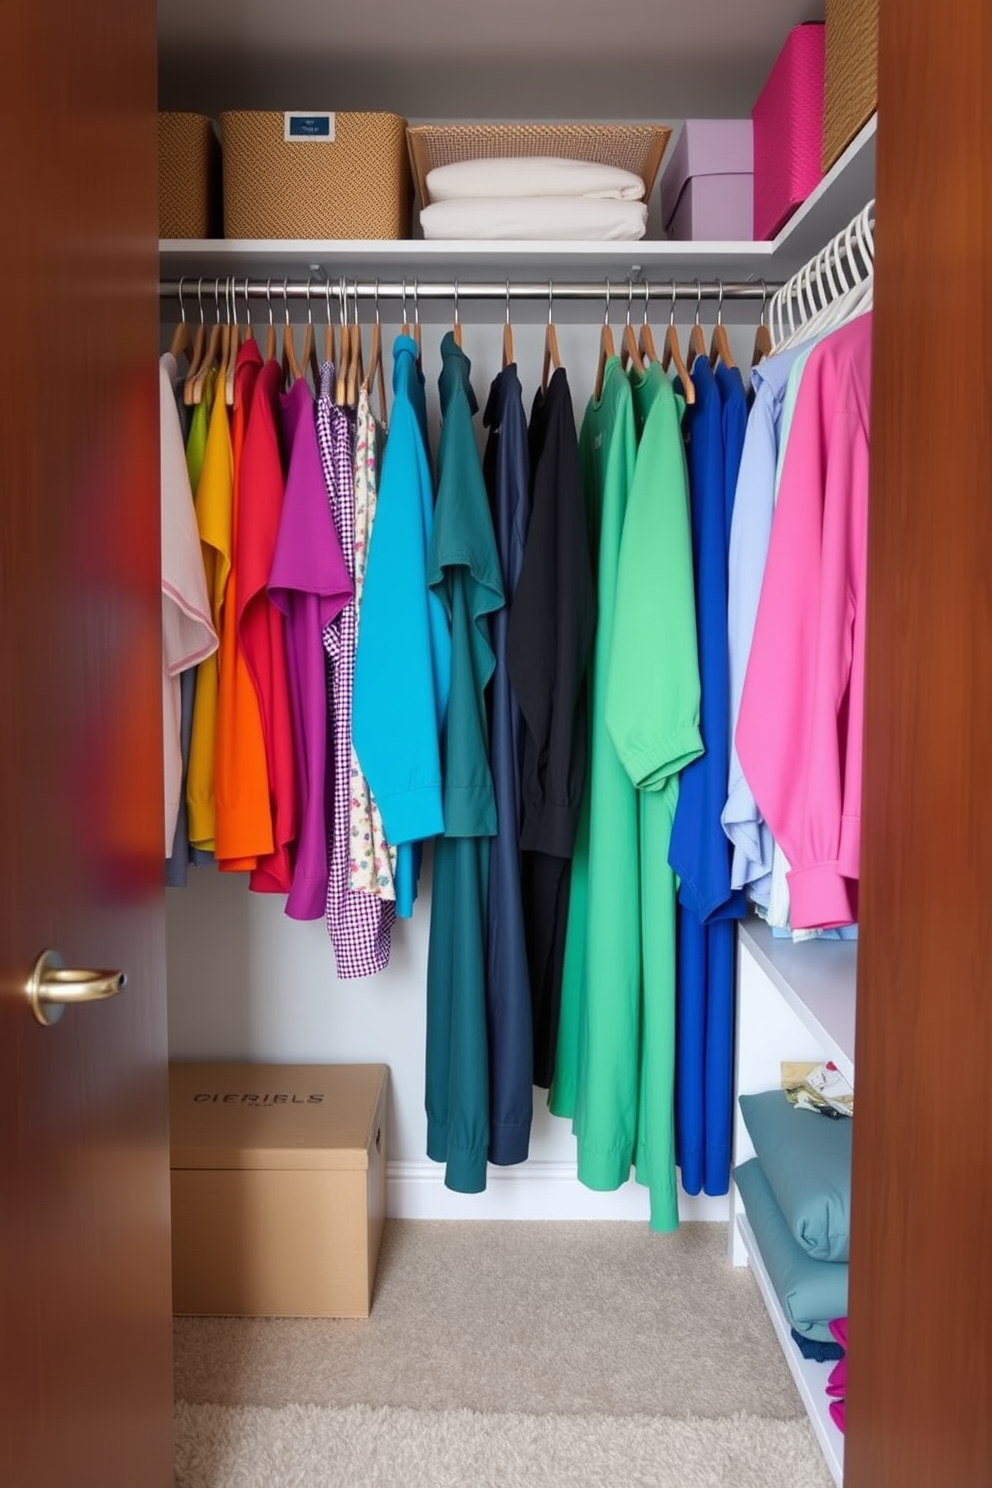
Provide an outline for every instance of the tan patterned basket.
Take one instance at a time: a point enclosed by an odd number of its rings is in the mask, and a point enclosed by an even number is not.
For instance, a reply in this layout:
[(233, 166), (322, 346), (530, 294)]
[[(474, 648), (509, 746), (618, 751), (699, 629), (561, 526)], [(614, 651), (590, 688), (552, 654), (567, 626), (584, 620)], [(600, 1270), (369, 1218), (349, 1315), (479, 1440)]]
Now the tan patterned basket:
[(826, 0), (826, 60), (824, 129), (822, 164), (824, 172), (828, 171), (877, 107), (878, 35), (879, 0)]
[(226, 238), (393, 239), (411, 235), (411, 181), (405, 141), (406, 120), (398, 115), (378, 112), (339, 112), (311, 117), (333, 119), (333, 138), (286, 138), (288, 114), (268, 111), (237, 111), (221, 113), (224, 172), (224, 233)]
[(186, 112), (159, 112), (158, 117), (159, 210), (159, 237), (164, 238), (206, 238), (219, 233), (220, 165), (220, 149), (211, 118), (199, 114)]
[(615, 166), (640, 175), (645, 184), (645, 200), (649, 199), (672, 130), (663, 125), (554, 124), (509, 123), (485, 124), (418, 125), (407, 130), (411, 162), (418, 193), (422, 206), (431, 204), (425, 178), (433, 168), (472, 159), (526, 156), (552, 156)]

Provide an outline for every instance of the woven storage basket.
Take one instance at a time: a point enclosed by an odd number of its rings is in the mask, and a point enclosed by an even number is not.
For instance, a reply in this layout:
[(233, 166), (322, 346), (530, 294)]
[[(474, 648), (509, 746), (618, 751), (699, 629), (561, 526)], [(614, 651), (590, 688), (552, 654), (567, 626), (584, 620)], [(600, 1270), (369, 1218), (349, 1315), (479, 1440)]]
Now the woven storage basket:
[(205, 238), (218, 234), (220, 216), (219, 207), (220, 150), (211, 119), (200, 114), (185, 112), (159, 112), (158, 117), (159, 214), (159, 237), (164, 238)]
[(645, 201), (649, 198), (672, 130), (660, 125), (555, 124), (423, 125), (408, 128), (407, 136), (417, 190), (423, 207), (431, 204), (425, 178), (436, 167), (473, 159), (528, 156), (552, 156), (615, 166), (640, 175), (645, 184)]
[(333, 139), (285, 139), (285, 115), (281, 112), (238, 111), (221, 113), (224, 170), (224, 233), (226, 238), (393, 239), (410, 235), (411, 186), (405, 139), (406, 119), (393, 114), (376, 112), (335, 112)]
[(825, 12), (826, 24), (825, 111), (822, 164), (824, 172), (829, 170), (877, 107), (878, 35), (879, 0), (826, 0)]

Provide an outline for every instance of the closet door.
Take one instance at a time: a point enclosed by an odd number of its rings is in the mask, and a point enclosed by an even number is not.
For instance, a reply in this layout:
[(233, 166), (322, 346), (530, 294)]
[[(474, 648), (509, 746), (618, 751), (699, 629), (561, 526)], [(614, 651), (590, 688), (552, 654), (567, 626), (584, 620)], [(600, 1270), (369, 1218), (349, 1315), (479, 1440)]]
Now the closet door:
[(923, 0), (882, 0), (881, 13), (866, 739), (859, 978), (846, 1484), (851, 1488), (968, 1488), (992, 1482), (992, 1080), (992, 545), (992, 155), (986, 108), (992, 93), (992, 28), (987, 0), (957, 0), (951, 8)]
[[(157, 369), (156, 16), (154, 0), (5, 0), (0, 15), (3, 87), (0, 91), (0, 284), (3, 336), (0, 360), (0, 1039), (0, 1481), (12, 1488), (162, 1488), (173, 1482), (168, 1149), (162, 869), (161, 690)], [(129, 985), (115, 998), (68, 1009), (53, 1027), (35, 1021), (24, 988), (33, 960), (49, 947), (71, 968), (122, 968)]]

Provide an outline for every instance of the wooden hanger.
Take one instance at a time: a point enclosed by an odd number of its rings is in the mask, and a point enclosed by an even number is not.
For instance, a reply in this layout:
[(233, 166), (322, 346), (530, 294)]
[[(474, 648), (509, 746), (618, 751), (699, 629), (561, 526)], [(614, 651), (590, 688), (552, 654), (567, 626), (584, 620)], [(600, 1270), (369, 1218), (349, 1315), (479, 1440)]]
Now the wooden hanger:
[(762, 279), (762, 301), (759, 322), (756, 328), (751, 363), (752, 368), (758, 365), (763, 359), (771, 354), (772, 348), (771, 334), (766, 320), (767, 286)]
[(606, 279), (606, 305), (603, 326), (601, 330), (599, 357), (594, 387), (593, 397), (596, 402), (601, 399), (606, 366), (608, 361), (616, 355), (612, 332), (609, 325), (610, 295), (610, 281)]
[(722, 280), (718, 280), (719, 290), (717, 317), (711, 339), (709, 354), (709, 361), (711, 368), (715, 369), (720, 360), (729, 369), (733, 369), (735, 365), (733, 360), (726, 328), (722, 320), (723, 290)]
[(288, 278), (284, 278), (283, 288), (285, 313), (282, 348), (282, 361), (283, 381), (289, 385), (304, 378), (304, 371), (297, 357), (288, 301)]
[(273, 360), (276, 354), (276, 333), (274, 324), (271, 294), (271, 279), (266, 280), (266, 295), (268, 310), (268, 324), (266, 332), (265, 354), (263, 359), (267, 362)]
[(456, 345), (460, 348), (462, 347), (462, 330), (459, 315), (459, 298), (458, 281), (456, 277), (454, 280), (453, 309), (453, 319), (452, 334)]
[(228, 334), (228, 344), (224, 363), (223, 394), (226, 405), (233, 408), (234, 400), (234, 379), (240, 339), (240, 331), (237, 319), (236, 292), (236, 283), (232, 278), (226, 282), (225, 297), (228, 302), (230, 319)]
[(384, 364), (382, 356), (382, 341), (378, 294), (379, 287), (377, 278), (375, 288), (375, 297), (374, 301), (375, 317), (372, 332), (370, 359), (363, 381), (362, 386), (367, 395), (371, 394), (372, 379), (376, 378), (380, 402), (380, 422), (385, 426), (387, 409)]
[(206, 351), (206, 332), (202, 296), (202, 278), (197, 279), (197, 294), (200, 317), (200, 322), (194, 337), (193, 348), (185, 378), (183, 398), (185, 406), (192, 406), (194, 381)]
[(510, 311), (510, 289), (509, 280), (506, 279), (506, 305), (502, 344), (502, 366), (504, 370), (515, 362), (513, 335)]
[(346, 401), (348, 386), (348, 376), (351, 358), (351, 330), (347, 317), (346, 290), (345, 282), (343, 276), (339, 281), (340, 353), (337, 364), (334, 401), (336, 406), (343, 407)]
[(403, 335), (412, 337), (416, 344), (416, 365), (421, 365), (421, 306), (416, 295), (416, 280), (413, 280), (413, 323), (411, 327), (406, 314), (406, 280), (403, 280)]
[(305, 329), (300, 361), (305, 374), (309, 371), (312, 385), (315, 392), (319, 390), (319, 362), (316, 349), (311, 297), (311, 279), (308, 275), (306, 288), (307, 308), (307, 321)]
[(687, 404), (692, 404), (695, 400), (695, 389), (680, 347), (675, 321), (676, 285), (673, 278), (672, 283), (672, 299), (669, 324), (666, 331), (662, 354), (662, 367), (666, 374), (670, 366), (674, 365), (675, 371), (682, 385), (683, 395)]
[(219, 276), (215, 280), (215, 295), (216, 321), (212, 328), (204, 357), (194, 376), (191, 391), (193, 404), (198, 405), (202, 400), (206, 379), (211, 369), (216, 366), (223, 366), (223, 359), (229, 346), (229, 337), (228, 328), (221, 323), (219, 281)]
[(329, 278), (325, 283), (325, 295), (327, 315), (324, 344), (324, 362), (334, 366), (335, 360), (335, 337), (333, 321), (331, 315), (331, 288)]
[(556, 371), (561, 367), (561, 363), (556, 330), (553, 320), (553, 283), (549, 279), (549, 293), (548, 316), (545, 336), (541, 386), (542, 392), (546, 394), (552, 366)]
[(359, 392), (364, 376), (364, 361), (358, 305), (358, 285), (356, 280), (353, 285), (354, 307), (354, 317), (351, 328), (350, 357), (348, 372), (346, 397), (347, 405), (353, 408), (357, 406)]
[(178, 294), (180, 309), (180, 319), (174, 328), (170, 342), (169, 351), (178, 364), (180, 357), (185, 356), (190, 360), (193, 349), (193, 341), (186, 318), (185, 307), (183, 299), (183, 287), (184, 279), (180, 276)]
[(659, 360), (654, 341), (653, 334), (648, 318), (648, 309), (650, 294), (650, 283), (645, 279), (645, 297), (643, 318), (638, 340), (638, 348), (643, 362), (653, 363)]
[(244, 335), (244, 342), (254, 339), (254, 331), (251, 319), (251, 315), (249, 289), (249, 279), (246, 274), (244, 286), (244, 295), (246, 303), (246, 325)]
[(697, 300), (695, 318), (690, 334), (686, 355), (686, 365), (690, 372), (697, 356), (706, 357), (707, 351), (704, 332), (700, 322), (701, 286), (698, 277), (696, 281), (697, 291)]
[(631, 324), (631, 315), (633, 292), (633, 281), (628, 278), (628, 297), (626, 318), (622, 336), (621, 353), (621, 363), (625, 370), (632, 364), (637, 374), (643, 374), (645, 369), (635, 333)]

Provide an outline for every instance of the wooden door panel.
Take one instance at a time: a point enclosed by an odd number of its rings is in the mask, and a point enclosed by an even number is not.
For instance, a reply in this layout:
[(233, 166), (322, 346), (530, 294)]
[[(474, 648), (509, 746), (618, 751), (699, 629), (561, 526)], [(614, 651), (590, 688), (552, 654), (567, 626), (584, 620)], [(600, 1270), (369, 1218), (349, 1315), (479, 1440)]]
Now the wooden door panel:
[[(0, 873), (0, 1481), (22, 1488), (155, 1488), (172, 1482), (168, 1160), (161, 818), (157, 335), (156, 18), (153, 0), (6, 2), (0, 13), (4, 87), (0, 92), (0, 180), (4, 347), (0, 365), (0, 791), (4, 857)], [(56, 947), (69, 965), (123, 966), (130, 978), (126, 992), (110, 1003), (71, 1010), (50, 1030), (35, 1024), (20, 988), (35, 955)]]
[(992, 89), (992, 25), (986, 0), (936, 7), (928, 0), (883, 0), (881, 11), (866, 730), (850, 1315), (850, 1354), (845, 1483), (851, 1488), (962, 1488), (992, 1482), (992, 1268), (989, 1263), (992, 1175), (989, 1055), (992, 1048), (992, 797), (989, 790), (992, 731), (992, 375), (986, 349), (992, 329), (992, 156), (984, 107)]

